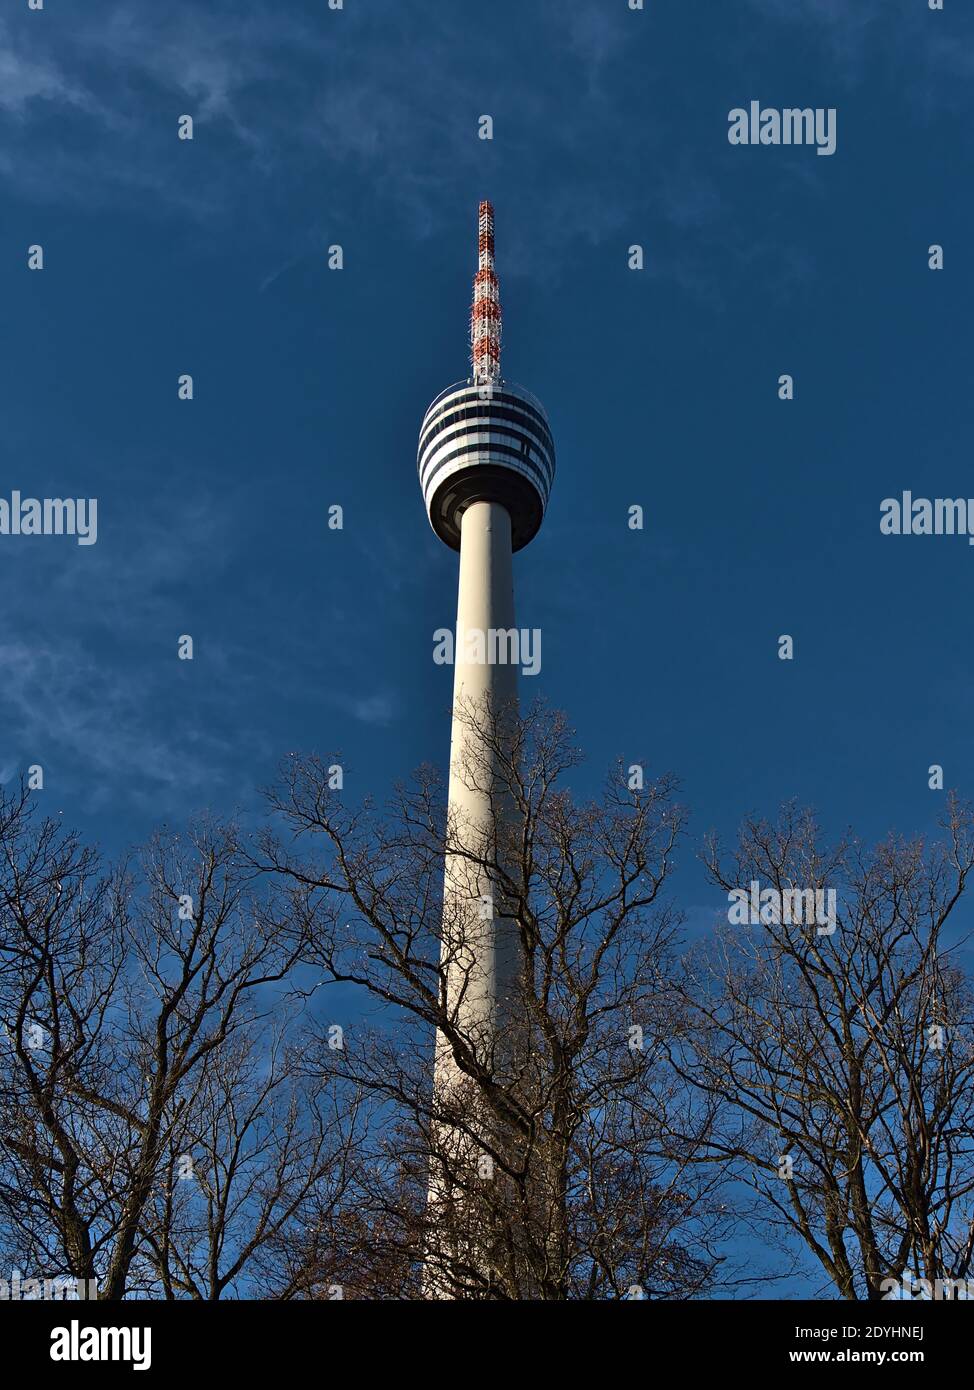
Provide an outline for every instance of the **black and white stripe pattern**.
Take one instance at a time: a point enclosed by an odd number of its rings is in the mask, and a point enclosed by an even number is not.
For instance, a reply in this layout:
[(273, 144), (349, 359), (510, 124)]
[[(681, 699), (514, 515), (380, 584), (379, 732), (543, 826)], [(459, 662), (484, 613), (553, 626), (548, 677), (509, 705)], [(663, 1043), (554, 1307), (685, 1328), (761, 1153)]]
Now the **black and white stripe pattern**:
[(418, 455), (418, 470), (426, 507), (434, 528), (439, 532), (436, 499), (444, 494), (444, 484), (461, 472), (485, 467), (510, 469), (531, 484), (539, 497), (542, 514), (547, 502), (556, 467), (554, 445), (544, 410), (535, 397), (520, 387), (501, 381), (485, 396), (484, 389), (467, 382), (457, 383), (436, 397), (428, 409), (421, 428)]

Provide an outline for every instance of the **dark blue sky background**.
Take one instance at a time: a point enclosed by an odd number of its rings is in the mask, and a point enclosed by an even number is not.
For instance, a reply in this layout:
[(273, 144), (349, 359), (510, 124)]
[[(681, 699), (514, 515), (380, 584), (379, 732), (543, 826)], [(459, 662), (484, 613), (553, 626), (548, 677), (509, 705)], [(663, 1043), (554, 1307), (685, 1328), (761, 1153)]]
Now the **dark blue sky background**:
[[(596, 778), (615, 755), (679, 773), (699, 831), (795, 795), (868, 836), (929, 826), (939, 807), (925, 770), (942, 762), (949, 786), (972, 787), (970, 623), (974, 551), (961, 539), (880, 537), (879, 501), (906, 488), (927, 496), (971, 495), (971, 14), (958, 2), (935, 14), (920, 0), (697, 3), (651, 0), (642, 14), (618, 0), (470, 5), (349, 0), (341, 13), (321, 3), (10, 6), (2, 23), (4, 397), (3, 493), (98, 496), (98, 545), (59, 539), (2, 539), (1, 775), (42, 762), (48, 802), (114, 844), (201, 807), (246, 807), (287, 749), (341, 750), (352, 790), (375, 791), (422, 759), (444, 760), (451, 673), (431, 663), (433, 629), (453, 621), (456, 561), (427, 527), (415, 473), (415, 434), (428, 399), (463, 374), (477, 199), (496, 202), (507, 372), (545, 400), (559, 449), (557, 484), (542, 534), (516, 562), (520, 622), (543, 629), (542, 691), (575, 718)], [(838, 152), (729, 146), (726, 112), (750, 102), (838, 107)], [(196, 400), (176, 400), (179, 373), (194, 374)], [(44, 245), (45, 271), (26, 270), (26, 246)], [(777, 400), (780, 373), (795, 374), (796, 401)], [(927, 269), (929, 243), (945, 245), (945, 272)], [(646, 531), (627, 529), (628, 505), (644, 505)], [(175, 139), (182, 112), (197, 122), (193, 143)], [(795, 662), (776, 659), (782, 632), (795, 636)], [(345, 507), (344, 533), (326, 529), (332, 502)], [(195, 661), (175, 658), (182, 632), (194, 635)], [(646, 270), (627, 269), (632, 242), (645, 246)], [(345, 269), (326, 268), (330, 243), (344, 246)], [(494, 115), (494, 142), (476, 138), (483, 112)]]
[[(878, 507), (887, 495), (971, 496), (972, 144), (974, 13), (959, 0), (934, 13), (923, 0), (652, 0), (640, 14), (622, 0), (348, 1), (339, 13), (320, 0), (50, 3), (42, 13), (10, 2), (0, 23), (0, 257), (5, 345), (2, 494), (97, 496), (100, 538), (88, 549), (68, 539), (0, 539), (0, 777), (44, 764), (44, 803), (115, 850), (203, 808), (251, 812), (287, 750), (340, 752), (351, 797), (382, 792), (421, 760), (446, 762), (452, 671), (432, 664), (432, 633), (455, 617), (456, 559), (429, 530), (414, 469), (417, 429), (430, 397), (465, 373), (477, 200), (495, 201), (507, 374), (546, 402), (558, 450), (558, 478), (541, 535), (515, 562), (519, 622), (543, 629), (541, 692), (572, 715), (591, 762), (578, 788), (593, 789), (615, 756), (679, 774), (696, 836), (797, 796), (833, 831), (852, 824), (865, 838), (933, 829), (943, 797), (927, 788), (927, 767), (942, 763), (948, 787), (974, 788), (970, 627), (974, 550), (962, 539), (881, 537)], [(729, 146), (727, 112), (755, 98), (768, 106), (837, 107), (838, 152)], [(695, 931), (725, 910), (687, 849), (677, 888)], [(44, 272), (26, 270), (29, 244), (44, 244)], [(180, 114), (195, 116), (193, 143), (175, 138)], [(777, 379), (794, 374), (796, 401), (778, 401)], [(195, 401), (177, 401), (177, 377), (194, 376)], [(627, 269), (629, 244), (645, 246), (645, 271)], [(795, 661), (777, 660), (780, 633), (795, 637)], [(176, 660), (181, 633), (194, 636), (195, 661)], [(927, 269), (932, 242), (945, 246), (946, 270)], [(344, 532), (326, 528), (331, 503), (345, 507)], [(646, 530), (627, 529), (632, 503), (645, 507)], [(344, 270), (327, 269), (329, 244), (343, 245)], [(480, 114), (493, 115), (494, 141), (477, 139)]]

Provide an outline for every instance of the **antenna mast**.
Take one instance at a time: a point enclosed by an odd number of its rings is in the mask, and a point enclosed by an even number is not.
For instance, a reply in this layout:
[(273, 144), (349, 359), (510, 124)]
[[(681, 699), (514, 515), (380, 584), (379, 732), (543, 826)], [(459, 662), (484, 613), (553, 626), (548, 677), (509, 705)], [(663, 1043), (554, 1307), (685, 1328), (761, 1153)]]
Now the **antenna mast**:
[(494, 221), (492, 204), (486, 200), (479, 203), (479, 265), (474, 281), (474, 291), (470, 325), (473, 378), (475, 383), (496, 382), (500, 376), (501, 312), (498, 281), (494, 264)]

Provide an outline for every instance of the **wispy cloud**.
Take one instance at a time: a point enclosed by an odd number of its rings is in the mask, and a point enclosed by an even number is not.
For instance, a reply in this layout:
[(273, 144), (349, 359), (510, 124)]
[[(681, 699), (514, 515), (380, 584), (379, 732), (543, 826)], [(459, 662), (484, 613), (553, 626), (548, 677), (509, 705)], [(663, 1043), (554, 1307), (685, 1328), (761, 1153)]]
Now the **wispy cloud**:
[[(600, 243), (624, 233), (634, 205), (645, 211), (655, 191), (645, 178), (632, 179), (633, 161), (651, 150), (659, 138), (652, 129), (634, 127), (612, 100), (612, 66), (627, 55), (631, 32), (595, 0), (572, 6), (542, 4), (535, 15), (558, 62), (535, 72), (528, 52), (513, 51), (507, 26), (483, 26), (478, 35), (475, 81), (471, 76), (470, 16), (461, 6), (442, 5), (422, 13), (395, 2), (309, 15), (265, 0), (229, 6), (129, 0), (78, 12), (71, 24), (49, 25), (40, 58), (36, 27), (20, 24), (7, 37), (10, 97), (22, 122), (58, 106), (71, 128), (46, 125), (7, 147), (2, 173), (32, 197), (107, 200), (152, 197), (181, 214), (233, 220), (244, 206), (253, 222), (269, 215), (254, 186), (270, 176), (277, 192), (338, 169), (354, 177), (375, 211), (391, 210), (397, 224), (418, 239), (432, 234), (459, 181), (501, 167), (519, 170), (524, 190), (523, 220), (532, 235), (507, 246), (509, 272), (524, 262), (543, 275), (575, 244)], [(185, 112), (198, 121), (193, 158), (207, 161), (205, 178), (193, 177), (176, 139), (176, 116)], [(498, 122), (495, 147), (478, 140), (477, 120), (485, 112)], [(91, 123), (89, 137), (76, 127), (79, 117)]]
[(22, 119), (27, 116), (31, 103), (47, 103), (62, 106), (92, 109), (95, 104), (92, 97), (76, 80), (69, 78), (53, 60), (23, 51), (14, 46), (10, 27), (6, 21), (0, 19), (0, 109)]
[(350, 712), (356, 720), (367, 725), (388, 726), (394, 721), (399, 712), (400, 702), (395, 692), (387, 691), (370, 695), (346, 698), (340, 697), (338, 702)]
[[(245, 202), (252, 217), (261, 215), (253, 180), (269, 173), (284, 181), (340, 165), (359, 172), (377, 203), (387, 202), (417, 237), (430, 233), (447, 189), (466, 173), (490, 167), (490, 155), (475, 135), (480, 113), (494, 113), (506, 162), (521, 167), (538, 262), (552, 254), (550, 229), (557, 228), (557, 243), (607, 239), (649, 209), (685, 228), (720, 209), (712, 190), (700, 186), (675, 199), (672, 186), (673, 151), (658, 149), (658, 132), (631, 118), (614, 85), (625, 64), (649, 65), (645, 80), (654, 81), (653, 60), (637, 42), (646, 18), (590, 0), (567, 5), (544, 0), (531, 13), (556, 61), (534, 67), (503, 24), (481, 27), (474, 69), (471, 65), (469, 14), (460, 6), (416, 8), (392, 2), (311, 12), (265, 0), (201, 5), (184, 0), (119, 0), (78, 10), (69, 21), (39, 25), (31, 15), (0, 28), (0, 110), (22, 125), (55, 109), (111, 130), (112, 138), (65, 143), (65, 132), (47, 128), (7, 147), (5, 176), (25, 183), (33, 194), (116, 197), (149, 192), (180, 210), (233, 219)], [(755, 50), (774, 42), (782, 26), (822, 36), (844, 80), (853, 81), (877, 55), (901, 65), (903, 81), (926, 86), (933, 101), (944, 83), (955, 90), (971, 71), (970, 51), (935, 15), (907, 0), (746, 0), (758, 20), (746, 30)], [(175, 118), (185, 110), (200, 122), (200, 148), (232, 141), (239, 154), (210, 162), (205, 181), (191, 182), (176, 149)]]
[[(779, 23), (794, 32), (804, 29), (823, 41), (839, 82), (852, 86), (862, 81), (871, 63), (882, 62), (897, 72), (903, 88), (914, 94), (923, 106), (933, 109), (945, 107), (961, 94), (957, 80), (972, 71), (970, 19), (954, 6), (954, 14), (968, 31), (962, 35), (945, 12), (931, 12), (924, 0), (825, 0), (748, 0), (749, 6), (767, 21)], [(756, 33), (753, 40), (760, 42), (768, 35)]]
[[(167, 814), (207, 805), (245, 802), (252, 794), (253, 766), (274, 762), (287, 720), (267, 719), (269, 703), (279, 704), (281, 691), (293, 710), (310, 705), (376, 729), (392, 726), (404, 713), (396, 685), (360, 679), (376, 634), (362, 615), (362, 585), (403, 625), (428, 570), (399, 532), (376, 526), (365, 538), (350, 536), (359, 561), (336, 569), (325, 606), (316, 610), (316, 638), (310, 642), (306, 624), (282, 622), (292, 577), (287, 568), (240, 593), (234, 576), (250, 572), (263, 544), (259, 488), (217, 497), (186, 480), (175, 517), (159, 500), (101, 502), (98, 545), (82, 548), (55, 538), (7, 537), (0, 549), (0, 586), (4, 592), (5, 620), (0, 642), (0, 783), (40, 762), (51, 787), (71, 788), (91, 808), (110, 801)], [(211, 614), (204, 603), (208, 592), (233, 593), (235, 600)], [(194, 660), (179, 661), (176, 642), (184, 632), (195, 638)]]
[[(177, 641), (185, 622), (185, 606), (172, 581), (182, 556), (192, 557), (198, 577), (218, 576), (231, 550), (227, 520), (199, 497), (182, 508), (178, 525), (148, 508), (139, 514), (102, 516), (98, 545), (88, 548), (61, 545), (57, 538), (6, 538), (0, 563), (5, 602), (4, 636), (0, 644), (0, 726), (5, 731), (0, 759), (7, 774), (37, 762), (96, 807), (109, 796), (166, 809), (204, 800), (225, 783), (234, 752), (230, 733), (236, 709), (234, 680), (220, 675), (229, 654), (211, 651), (206, 665), (178, 662)], [(157, 661), (145, 661), (146, 634), (171, 633), (171, 666), (164, 675)], [(180, 712), (160, 719), (160, 699)]]
[(44, 767), (48, 790), (81, 785), (87, 788), (86, 802), (96, 807), (121, 798), (156, 807), (184, 806), (213, 792), (215, 763), (224, 761), (230, 746), (216, 734), (217, 723), (168, 730), (150, 716), (152, 686), (147, 671), (120, 673), (116, 666), (96, 660), (77, 638), (59, 637), (56, 642), (0, 642), (0, 704), (4, 708), (5, 724), (21, 758), (8, 761), (7, 772), (36, 763)]

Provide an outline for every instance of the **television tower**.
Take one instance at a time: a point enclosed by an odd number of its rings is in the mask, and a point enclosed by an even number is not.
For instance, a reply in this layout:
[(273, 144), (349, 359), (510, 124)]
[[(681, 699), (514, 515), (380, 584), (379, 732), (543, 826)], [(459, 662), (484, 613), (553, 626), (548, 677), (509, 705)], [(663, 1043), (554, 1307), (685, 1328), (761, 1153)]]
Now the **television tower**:
[[(482, 864), (497, 829), (499, 799), (483, 775), (484, 750), (464, 711), (484, 710), (500, 717), (517, 705), (517, 660), (491, 660), (506, 649), (503, 642), (491, 644), (490, 633), (515, 633), (512, 554), (527, 545), (540, 528), (555, 471), (555, 449), (544, 408), (530, 392), (503, 379), (500, 369), (501, 309), (494, 259), (494, 216), (490, 201), (479, 204), (479, 257), (470, 322), (471, 376), (436, 395), (425, 415), (419, 437), (418, 471), (429, 520), (438, 537), (460, 554), (448, 810), (453, 841), (470, 852), (446, 855), (441, 962), (447, 982), (447, 1003), (461, 1029), (484, 1061), (492, 1055), (499, 1014), (516, 970), (516, 943), (496, 919), (491, 884)], [(461, 1078), (443, 1035), (438, 1038), (435, 1085), (440, 1094)], [(483, 634), (479, 651), (464, 638), (471, 633)], [(472, 786), (468, 767), (480, 762), (481, 774)]]

